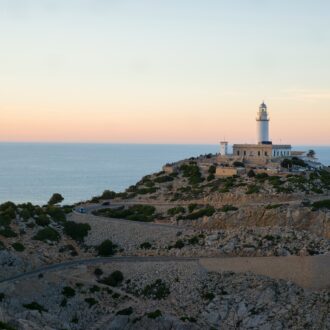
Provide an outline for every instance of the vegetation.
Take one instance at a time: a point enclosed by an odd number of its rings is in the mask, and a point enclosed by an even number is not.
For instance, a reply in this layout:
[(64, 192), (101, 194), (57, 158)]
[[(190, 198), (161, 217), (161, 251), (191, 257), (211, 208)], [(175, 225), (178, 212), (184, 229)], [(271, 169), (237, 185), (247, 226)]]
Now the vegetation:
[(223, 206), (220, 210), (221, 212), (236, 211), (238, 210), (238, 208), (232, 205), (226, 204), (227, 205), (223, 205)]
[(260, 192), (260, 188), (256, 185), (255, 185), (251, 184), (253, 185), (248, 185), (247, 187), (246, 194), (253, 194), (258, 193)]
[(247, 172), (247, 176), (251, 178), (256, 176), (255, 172), (251, 169)]
[(191, 213), (185, 216), (179, 216), (178, 219), (181, 220), (181, 219), (188, 220), (194, 220), (200, 218), (204, 216), (212, 216), (215, 212), (215, 210), (213, 206), (208, 205)]
[(23, 308), (24, 307), (31, 310), (36, 310), (40, 312), (38, 313), (47, 312), (49, 311), (46, 309), (41, 305), (35, 301), (32, 302), (28, 304), (23, 304)]
[(66, 221), (64, 225), (64, 232), (73, 239), (77, 241), (82, 242), (86, 236), (87, 236), (89, 231), (91, 228), (89, 224), (85, 223), (76, 223), (72, 221)]
[(42, 226), (44, 227), (49, 225), (50, 224), (50, 220), (48, 216), (46, 214), (42, 214), (38, 216), (35, 221), (38, 226)]
[(143, 242), (145, 243), (140, 244), (140, 249), (151, 249), (152, 246), (151, 243), (147, 242)]
[(162, 316), (162, 314), (160, 310), (158, 308), (156, 311), (147, 313), (147, 317), (151, 319), (155, 319)]
[(330, 199), (325, 199), (327, 200), (323, 200), (315, 202), (312, 205), (312, 210), (326, 209), (330, 209)]
[(234, 161), (233, 164), (234, 167), (245, 167), (244, 163), (239, 161)]
[(168, 215), (173, 216), (181, 213), (185, 213), (185, 208), (181, 206), (177, 206), (177, 207), (170, 208), (167, 212)]
[(172, 181), (175, 179), (171, 176), (167, 175), (163, 176), (160, 176), (155, 178), (154, 181), (154, 182), (159, 183), (163, 183)]
[(45, 228), (38, 231), (37, 234), (32, 238), (35, 240), (43, 241), (44, 242), (48, 240), (49, 241), (59, 241), (60, 239), (60, 234), (54, 229), (50, 227), (45, 227)]
[(76, 293), (74, 289), (68, 286), (67, 286), (63, 288), (62, 293), (66, 298), (70, 298), (74, 297)]
[(110, 286), (115, 287), (119, 286), (122, 282), (124, 278), (122, 272), (117, 270), (117, 271), (112, 272), (109, 276), (102, 278), (99, 282), (103, 284), (109, 285)]
[(117, 245), (113, 244), (111, 240), (105, 240), (97, 247), (98, 255), (106, 257), (114, 255), (116, 251), (117, 247)]
[(18, 242), (16, 242), (12, 244), (12, 246), (15, 250), (15, 251), (19, 252), (23, 252), (25, 249), (24, 245)]
[(15, 330), (17, 329), (13, 327), (7, 323), (0, 321), (0, 330)]
[(183, 176), (188, 178), (188, 180), (191, 185), (195, 185), (199, 183), (203, 182), (204, 178), (203, 180), (201, 173), (197, 164), (193, 162), (190, 163), (181, 165), (180, 170), (181, 171), (183, 172)]
[(280, 207), (284, 204), (270, 204), (266, 206), (265, 209), (275, 209)]
[(170, 290), (168, 286), (165, 282), (160, 279), (157, 279), (156, 281), (150, 284), (146, 285), (142, 292), (143, 295), (147, 298), (157, 300), (165, 299), (170, 293)]
[(114, 199), (116, 196), (117, 195), (116, 192), (108, 190), (105, 190), (100, 197), (102, 199)]
[(117, 312), (116, 315), (131, 315), (133, 313), (133, 309), (132, 307), (128, 307), (128, 308), (123, 309)]
[(104, 216), (112, 218), (118, 218), (136, 221), (150, 222), (154, 220), (155, 216), (155, 207), (148, 205), (135, 205), (133, 206), (132, 206), (127, 209), (124, 208), (126, 207), (122, 207), (115, 209), (101, 209), (94, 212), (92, 213), (100, 216)]
[(95, 299), (91, 297), (87, 298), (85, 298), (85, 302), (88, 303), (90, 309), (93, 305), (94, 305), (98, 303), (99, 302)]
[(62, 195), (58, 193), (54, 193), (51, 197), (48, 202), (49, 205), (53, 205), (61, 203), (64, 199)]
[(17, 234), (9, 227), (5, 227), (2, 229), (0, 229), (0, 235), (4, 237), (9, 238), (17, 237)]

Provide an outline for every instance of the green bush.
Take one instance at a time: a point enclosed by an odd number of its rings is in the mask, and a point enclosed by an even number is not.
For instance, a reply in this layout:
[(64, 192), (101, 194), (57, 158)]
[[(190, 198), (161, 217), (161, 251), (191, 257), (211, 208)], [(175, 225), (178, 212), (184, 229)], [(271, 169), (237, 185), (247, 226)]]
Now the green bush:
[(38, 226), (42, 226), (44, 227), (49, 225), (50, 224), (50, 220), (47, 215), (43, 214), (41, 215), (39, 215), (35, 220), (35, 221)]
[(100, 197), (102, 199), (114, 199), (116, 196), (116, 192), (108, 190), (105, 190)]
[(156, 311), (147, 313), (147, 317), (151, 319), (155, 319), (162, 316), (162, 315), (161, 311), (157, 309)]
[(14, 251), (21, 252), (25, 250), (25, 249), (24, 245), (18, 242), (14, 243), (13, 242), (12, 247), (16, 250)]
[(7, 323), (0, 321), (0, 329), (3, 330), (15, 330), (17, 329), (13, 327)]
[(155, 207), (148, 205), (135, 205), (126, 209), (122, 207), (115, 209), (102, 209), (98, 210), (92, 214), (103, 216), (107, 216), (105, 217), (124, 219), (136, 221), (150, 222), (154, 220), (155, 216)]
[(220, 210), (221, 212), (236, 211), (238, 210), (238, 208), (232, 205), (228, 204), (224, 205), (223, 206)]
[(247, 187), (246, 194), (253, 194), (258, 193), (260, 192), (260, 188), (258, 186), (254, 185), (248, 185)]
[(180, 170), (181, 171), (183, 172), (183, 176), (188, 178), (189, 183), (192, 184), (197, 184), (203, 182), (203, 179), (200, 171), (198, 166), (194, 163), (189, 163), (191, 164), (185, 164), (181, 165)]
[(198, 204), (194, 203), (188, 205), (188, 209), (189, 213), (193, 212), (198, 206)]
[(74, 289), (68, 286), (67, 286), (63, 288), (62, 293), (66, 298), (70, 298), (74, 297), (76, 293)]
[(109, 276), (103, 278), (99, 281), (100, 283), (108, 285), (114, 287), (119, 286), (122, 282), (124, 278), (122, 272), (117, 270), (117, 271), (112, 272)]
[(160, 279), (157, 279), (156, 281), (150, 284), (146, 285), (142, 292), (142, 294), (146, 297), (150, 299), (159, 300), (164, 299), (170, 294), (170, 290), (168, 286), (165, 282)]
[(313, 210), (326, 209), (330, 209), (330, 199), (325, 199), (327, 200), (323, 200), (315, 202), (312, 204), (312, 208)]
[(98, 303), (99, 302), (95, 299), (91, 297), (87, 298), (85, 298), (85, 302), (88, 303), (90, 309), (93, 305), (94, 305)]
[(43, 306), (38, 303), (34, 301), (28, 304), (23, 304), (23, 308), (24, 307), (31, 310), (36, 310), (40, 312), (38, 313), (47, 312), (49, 311), (43, 307)]
[(245, 167), (244, 163), (239, 161), (234, 161), (233, 164), (234, 167)]
[(154, 181), (154, 182), (158, 183), (162, 183), (169, 182), (173, 181), (175, 179), (171, 176), (167, 175), (163, 176), (160, 176), (155, 178)]
[(215, 210), (213, 206), (209, 206), (209, 205), (185, 216), (180, 216), (180, 219), (190, 220), (194, 220), (200, 218), (204, 216), (212, 216), (215, 212)]
[(49, 205), (46, 209), (46, 213), (56, 222), (65, 222), (66, 220), (66, 214), (63, 208), (57, 206)]
[(211, 165), (208, 170), (208, 173), (211, 174), (215, 174), (216, 172), (216, 166), (215, 165)]
[(247, 176), (251, 178), (256, 176), (255, 172), (251, 169), (250, 169), (247, 174)]
[(5, 249), (5, 246), (3, 242), (1, 240), (0, 242), (0, 251)]
[(173, 216), (181, 213), (185, 213), (185, 208), (181, 206), (176, 206), (178, 207), (174, 207), (167, 210), (167, 214), (171, 216)]
[(10, 238), (17, 237), (17, 234), (9, 227), (5, 227), (5, 228), (0, 230), (0, 235), (4, 236), (2, 237)]
[(113, 244), (111, 240), (105, 240), (97, 247), (98, 255), (106, 257), (114, 255), (116, 251), (117, 247), (117, 245)]
[(140, 244), (140, 249), (151, 249), (152, 246), (151, 243), (147, 242), (143, 242), (145, 243)]
[(5, 294), (1, 292), (0, 293), (0, 302), (2, 302), (4, 300), (5, 296)]
[(185, 245), (183, 240), (177, 240), (173, 247), (178, 249), (182, 249)]
[(123, 309), (117, 312), (116, 315), (131, 315), (133, 313), (133, 309), (132, 307), (128, 307), (128, 308)]
[(284, 204), (270, 204), (266, 206), (265, 209), (275, 209), (280, 207)]
[(73, 239), (77, 241), (82, 242), (84, 239), (88, 234), (89, 230), (91, 230), (91, 228), (89, 224), (85, 223), (76, 223), (72, 221), (66, 221), (64, 225), (64, 232)]
[(48, 240), (51, 241), (59, 241), (60, 239), (60, 234), (54, 229), (50, 227), (46, 227), (43, 229), (39, 230), (37, 234), (32, 238), (35, 240), (44, 241), (44, 242)]

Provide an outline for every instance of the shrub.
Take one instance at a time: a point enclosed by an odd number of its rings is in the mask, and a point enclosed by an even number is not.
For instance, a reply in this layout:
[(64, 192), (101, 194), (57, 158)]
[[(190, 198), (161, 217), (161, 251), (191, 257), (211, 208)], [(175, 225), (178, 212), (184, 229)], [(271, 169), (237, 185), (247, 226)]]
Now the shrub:
[(98, 255), (106, 257), (113, 255), (116, 251), (117, 245), (113, 244), (111, 240), (105, 240), (97, 247)]
[(211, 174), (215, 174), (216, 170), (216, 166), (215, 165), (211, 165), (208, 170), (208, 173)]
[(48, 202), (49, 205), (53, 205), (61, 203), (64, 199), (62, 195), (58, 193), (54, 193), (51, 197)]
[(3, 242), (1, 240), (0, 242), (0, 251), (5, 249), (5, 246)]
[(140, 249), (151, 249), (152, 246), (151, 243), (147, 242), (143, 242), (145, 243), (140, 244)]
[(275, 209), (280, 207), (284, 204), (270, 204), (266, 206), (265, 209)]
[(48, 240), (51, 241), (59, 241), (60, 239), (60, 234), (54, 229), (50, 227), (46, 227), (43, 229), (39, 230), (37, 234), (32, 238), (35, 240), (44, 241), (44, 242)]
[(182, 249), (185, 245), (183, 240), (177, 240), (173, 247), (175, 248)]
[(46, 209), (47, 214), (51, 216), (52, 219), (56, 222), (62, 222), (66, 221), (66, 215), (65, 211), (61, 208), (57, 206), (48, 205)]
[(190, 213), (194, 211), (198, 206), (196, 203), (193, 203), (188, 205), (188, 209)]
[(162, 316), (162, 315), (161, 311), (157, 309), (156, 311), (147, 313), (147, 317), (151, 319), (155, 319)]
[(93, 213), (93, 214), (98, 215), (114, 218), (124, 219), (136, 221), (150, 222), (154, 220), (155, 216), (155, 207), (148, 205), (135, 205), (126, 209), (122, 207), (115, 209), (101, 209)]
[(181, 213), (185, 213), (185, 208), (181, 206), (176, 206), (178, 207), (174, 207), (167, 210), (168, 215), (173, 216)]
[(106, 277), (101, 279), (100, 282), (100, 283), (105, 284), (110, 286), (115, 287), (121, 284), (124, 278), (122, 272), (117, 270), (117, 271), (112, 272), (109, 276)]
[(99, 302), (95, 299), (91, 297), (89, 298), (85, 298), (85, 302), (88, 303), (90, 309), (93, 305), (94, 305), (98, 303)]
[(181, 219), (194, 220), (200, 218), (204, 216), (212, 216), (215, 212), (215, 210), (213, 206), (209, 206), (209, 205), (185, 216), (180, 217)]
[(221, 212), (236, 211), (238, 210), (238, 208), (232, 205), (228, 204), (224, 205), (223, 206), (220, 210)]
[(258, 193), (260, 192), (260, 188), (258, 186), (254, 185), (248, 185), (247, 187), (246, 194), (253, 194)]
[(5, 228), (0, 230), (0, 235), (5, 236), (3, 237), (10, 238), (17, 237), (17, 234), (9, 227), (5, 227)]
[(97, 276), (99, 276), (103, 275), (103, 270), (99, 268), (97, 268), (94, 270), (94, 274)]
[(100, 291), (100, 287), (96, 285), (94, 285), (88, 290), (92, 293), (99, 292)]
[(195, 236), (191, 237), (189, 240), (188, 238), (188, 243), (191, 245), (195, 245), (199, 243), (199, 239), (198, 236)]
[(312, 204), (312, 208), (313, 210), (324, 209), (330, 209), (330, 199), (326, 199), (328, 200), (323, 200), (315, 202)]
[(202, 299), (209, 300), (213, 300), (215, 296), (214, 293), (210, 292), (206, 292), (208, 293), (204, 293), (202, 297), (204, 298)]
[(24, 307), (31, 310), (36, 310), (40, 312), (38, 313), (47, 312), (49, 311), (43, 307), (43, 306), (38, 303), (34, 301), (28, 304), (23, 304), (23, 308)]
[(255, 172), (251, 169), (250, 169), (247, 174), (247, 176), (251, 178), (256, 176)]
[(202, 182), (203, 180), (201, 173), (197, 164), (193, 163), (189, 164), (185, 164), (181, 165), (180, 170), (181, 171), (183, 172), (183, 176), (188, 178), (189, 183), (192, 184), (197, 184)]
[(66, 234), (72, 238), (77, 241), (82, 242), (84, 239), (88, 234), (88, 232), (91, 228), (89, 224), (85, 223), (76, 223), (72, 221), (66, 221), (64, 225), (64, 230), (65, 234)]
[(44, 227), (49, 225), (50, 223), (50, 221), (47, 215), (43, 214), (37, 217), (35, 221), (38, 226), (42, 226)]
[(244, 167), (244, 163), (239, 161), (234, 161), (233, 164), (234, 167)]
[(146, 285), (142, 292), (143, 295), (148, 298), (158, 300), (164, 299), (170, 294), (170, 290), (167, 284), (160, 279), (157, 279), (156, 281), (148, 285)]
[(133, 309), (132, 307), (128, 307), (128, 308), (123, 309), (117, 312), (116, 315), (131, 315), (133, 313)]
[(66, 298), (71, 298), (76, 295), (74, 294), (76, 293), (74, 289), (68, 286), (67, 286), (63, 288), (62, 293)]
[(25, 250), (25, 249), (24, 245), (18, 242), (14, 243), (13, 242), (12, 247), (16, 250), (14, 251), (21, 252)]
[(0, 293), (0, 302), (2, 302), (4, 300), (5, 296), (5, 294), (1, 292)]
[(155, 178), (154, 181), (154, 182), (159, 183), (163, 183), (172, 181), (175, 179), (171, 176), (167, 175), (163, 176), (160, 176)]
[(17, 329), (13, 327), (7, 323), (0, 321), (0, 329), (3, 330), (15, 330)]
[(108, 190), (105, 190), (100, 197), (102, 199), (114, 199), (116, 196), (116, 192)]

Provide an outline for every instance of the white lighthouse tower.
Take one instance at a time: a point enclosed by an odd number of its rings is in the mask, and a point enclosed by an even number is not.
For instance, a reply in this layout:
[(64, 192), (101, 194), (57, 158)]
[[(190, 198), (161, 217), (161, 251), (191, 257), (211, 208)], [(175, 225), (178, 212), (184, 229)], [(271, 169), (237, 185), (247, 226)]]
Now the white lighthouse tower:
[(261, 144), (271, 144), (271, 141), (269, 141), (269, 120), (268, 116), (267, 107), (265, 103), (264, 102), (260, 105), (256, 120), (257, 122), (257, 127), (258, 143)]

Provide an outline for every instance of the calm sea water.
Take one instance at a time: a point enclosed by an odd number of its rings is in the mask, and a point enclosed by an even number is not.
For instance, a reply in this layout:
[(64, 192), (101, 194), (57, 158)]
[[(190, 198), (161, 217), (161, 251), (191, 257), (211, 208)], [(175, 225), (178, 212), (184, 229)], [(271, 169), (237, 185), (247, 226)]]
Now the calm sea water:
[[(121, 191), (133, 184), (146, 174), (161, 170), (162, 164), (202, 154), (219, 152), (219, 145), (148, 145), (126, 144), (60, 144), (16, 143), (0, 143), (0, 202), (10, 200), (16, 203), (30, 201), (37, 204), (44, 204), (54, 192), (60, 192), (64, 197), (67, 204), (87, 199), (102, 192), (106, 189)], [(301, 150), (314, 149), (322, 162), (330, 166), (330, 147), (299, 147), (294, 148)]]

